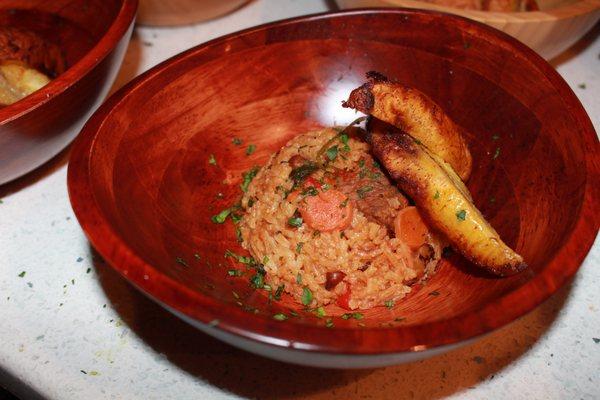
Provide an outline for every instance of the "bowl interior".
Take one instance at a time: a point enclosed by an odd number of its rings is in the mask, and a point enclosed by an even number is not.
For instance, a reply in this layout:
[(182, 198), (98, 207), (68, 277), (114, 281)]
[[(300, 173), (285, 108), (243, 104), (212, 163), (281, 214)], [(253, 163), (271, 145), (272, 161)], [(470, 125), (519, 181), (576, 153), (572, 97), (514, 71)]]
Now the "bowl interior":
[[(461, 19), (420, 12), (397, 11), (373, 13), (357, 12), (335, 17), (306, 18), (302, 23), (285, 23), (229, 37), (191, 51), (161, 66), (157, 72), (138, 80), (108, 105), (97, 125), (88, 126), (89, 164), (89, 182), (94, 201), (113, 235), (152, 268), (143, 272), (105, 248), (102, 238), (89, 235), (106, 258), (123, 273), (157, 297), (167, 289), (151, 285), (157, 275), (167, 276), (188, 290), (213, 299), (225, 309), (241, 308), (248, 312), (248, 324), (292, 307), (301, 315), (285, 323), (323, 326), (325, 322), (285, 298), (280, 302), (269, 302), (266, 292), (249, 289), (248, 276), (230, 277), (227, 270), (238, 265), (224, 254), (227, 249), (243, 254), (231, 222), (217, 226), (210, 217), (239, 200), (242, 173), (255, 165), (263, 165), (269, 156), (295, 135), (322, 126), (343, 125), (357, 116), (340, 105), (351, 89), (363, 83), (366, 71), (375, 70), (424, 92), (438, 102), (455, 121), (466, 129), (474, 160), (474, 171), (468, 184), (476, 203), (504, 239), (522, 255), (531, 267), (519, 275), (501, 280), (480, 272), (455, 253), (445, 257), (435, 277), (393, 308), (379, 307), (366, 311), (360, 324), (367, 327), (410, 326), (451, 319), (480, 309), (522, 286), (543, 271), (570, 234), (578, 218), (587, 179), (583, 143), (572, 136), (583, 126), (569, 111), (551, 78), (528, 59), (533, 53), (521, 53), (494, 32)], [(181, 293), (173, 306), (193, 315), (187, 294)], [(335, 318), (336, 327), (362, 329), (356, 321)], [(337, 316), (345, 311), (330, 305), (326, 313)], [(256, 152), (247, 157), (245, 151), (248, 144), (256, 144)], [(231, 142), (234, 136), (244, 141), (240, 147)], [(208, 163), (211, 153), (216, 157), (217, 166)]]

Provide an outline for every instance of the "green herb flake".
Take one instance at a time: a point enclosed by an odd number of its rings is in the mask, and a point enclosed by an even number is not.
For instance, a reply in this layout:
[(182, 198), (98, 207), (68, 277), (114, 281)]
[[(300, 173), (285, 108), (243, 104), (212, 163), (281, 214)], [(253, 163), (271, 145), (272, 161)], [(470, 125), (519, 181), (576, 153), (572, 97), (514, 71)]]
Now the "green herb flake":
[(326, 155), (329, 161), (333, 161), (337, 158), (338, 152), (338, 147), (339, 146), (335, 145), (326, 150)]
[(279, 301), (280, 300), (285, 288), (285, 285), (281, 284), (283, 285), (279, 285), (276, 290), (273, 297), (274, 297), (274, 299)]
[(26, 275), (26, 271), (23, 271), (17, 275), (21, 278), (22, 278)]
[(439, 191), (437, 189), (433, 197), (433, 199), (437, 199), (435, 200), (439, 199), (440, 195)]
[(249, 265), (253, 265), (257, 264), (253, 257), (249, 256), (244, 256), (238, 255), (230, 250), (226, 249), (224, 256), (226, 258), (230, 257), (243, 264)]
[(247, 147), (246, 151), (246, 155), (248, 156), (254, 153), (256, 149), (256, 145), (252, 144), (251, 144)]
[(321, 318), (325, 316), (326, 315), (325, 310), (322, 306), (319, 306), (319, 307), (315, 309), (315, 313), (318, 318)]
[(241, 145), (243, 143), (242, 139), (241, 139), (237, 137), (236, 137), (232, 139), (232, 143), (237, 146)]
[(466, 218), (466, 210), (463, 209), (463, 210), (458, 211), (456, 214), (457, 219), (461, 221), (464, 221)]
[(384, 305), (389, 309), (392, 309), (394, 307), (395, 303), (393, 300), (387, 300), (389, 301), (385, 301)]
[(259, 273), (256, 274), (250, 278), (250, 284), (252, 288), (257, 289), (262, 289), (264, 286), (264, 278), (263, 274)]
[(243, 242), (242, 233), (241, 235), (241, 230), (238, 228), (237, 227), (235, 231), (236, 235), (236, 236), (238, 243), (242, 243)]
[(501, 148), (497, 147), (494, 154), (492, 158), (493, 160), (497, 159), (500, 154), (500, 149)]
[(296, 280), (297, 284), (302, 284), (302, 277), (300, 273), (298, 273), (296, 277)]
[(212, 165), (216, 166), (217, 164), (217, 162), (214, 155), (212, 154), (210, 154), (208, 162), (211, 166)]
[(302, 300), (302, 304), (306, 306), (310, 305), (313, 299), (313, 295), (309, 288), (308, 287), (304, 287), (301, 299)]
[(290, 315), (294, 317), (299, 317), (299, 314), (296, 312), (292, 310), (289, 310)]
[(295, 186), (300, 184), (309, 176), (319, 168), (314, 162), (308, 162), (296, 168), (295, 168), (290, 172), (289, 177), (293, 181)]
[(249, 186), (251, 182), (257, 174), (258, 173), (260, 168), (256, 166), (247, 171), (248, 172), (243, 173), (242, 178), (243, 176), (243, 181), (240, 187), (243, 192), (247, 192)]
[(347, 206), (349, 199), (350, 198), (346, 198), (343, 202), (340, 203), (339, 207), (341, 208), (345, 208)]
[(231, 208), (228, 208), (211, 217), (211, 220), (213, 223), (220, 224), (224, 223), (229, 215), (231, 214), (232, 210)]
[(354, 312), (356, 313), (346, 313), (341, 316), (341, 318), (345, 320), (352, 319), (360, 320), (364, 318), (363, 314), (358, 312)]
[(496, 134), (495, 133), (492, 137), (493, 142), (494, 141), (499, 140), (500, 136)]
[(312, 238), (316, 238), (320, 236), (321, 232), (317, 230), (315, 230), (312, 235)]
[(348, 152), (351, 150), (348, 144), (349, 138), (347, 134), (343, 133), (342, 132), (339, 136), (339, 138), (343, 145), (344, 145), (342, 149), (344, 152)]
[(94, 376), (100, 375), (100, 373), (96, 371), (91, 371), (90, 370), (89, 375)]
[(274, 314), (272, 318), (278, 321), (284, 321), (288, 319), (288, 316), (282, 313), (276, 313), (278, 314)]
[(314, 186), (307, 186), (301, 193), (301, 195), (306, 196), (316, 196), (318, 195), (318, 191), (317, 190)]
[(360, 168), (364, 168), (365, 164), (365, 160), (361, 158), (358, 163), (358, 164)]
[(325, 322), (325, 326), (328, 328), (333, 328), (334, 326), (333, 320), (329, 318)]
[(227, 271), (229, 276), (233, 276), (238, 277), (243, 275), (243, 272), (239, 270), (232, 269)]
[(356, 190), (357, 195), (362, 199), (366, 196), (366, 192), (367, 193), (373, 190), (374, 189), (370, 186), (364, 186)]
[(303, 223), (303, 221), (301, 217), (292, 217), (288, 219), (288, 225), (289, 225), (293, 227), (301, 227)]
[(577, 86), (581, 89), (586, 89), (586, 87), (587, 87), (585, 83), (582, 83)]
[(427, 295), (433, 296), (435, 297), (440, 295), (441, 294), (437, 291), (433, 291), (431, 292)]
[(175, 259), (176, 263), (177, 263), (183, 266), (188, 267), (189, 267), (189, 266), (186, 261), (182, 258), (180, 257), (178, 257)]
[(304, 243), (302, 242), (298, 242), (296, 246), (296, 251), (299, 255), (301, 253)]

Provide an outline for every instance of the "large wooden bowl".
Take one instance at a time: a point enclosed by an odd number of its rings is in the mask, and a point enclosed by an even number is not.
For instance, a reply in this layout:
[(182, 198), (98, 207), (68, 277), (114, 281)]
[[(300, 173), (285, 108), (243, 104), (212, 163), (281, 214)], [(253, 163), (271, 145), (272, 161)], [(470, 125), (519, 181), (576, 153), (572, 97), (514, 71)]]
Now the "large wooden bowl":
[(62, 53), (65, 71), (48, 71), (58, 75), (53, 81), (38, 91), (16, 103), (0, 109), (0, 184), (10, 181), (34, 169), (50, 159), (66, 146), (79, 132), (83, 124), (104, 98), (113, 82), (122, 61), (131, 32), (138, 0), (4, 0), (0, 4), (0, 26), (15, 28), (36, 34)]
[[(599, 144), (591, 122), (573, 92), (549, 64), (525, 46), (501, 32), (463, 18), (422, 11), (372, 10), (310, 16), (264, 25), (212, 41), (170, 59), (142, 75), (108, 100), (93, 116), (74, 145), (68, 172), (68, 187), (74, 211), (93, 246), (122, 276), (156, 301), (205, 332), (240, 347), (277, 359), (310, 365), (350, 368), (383, 365), (421, 358), (448, 349), (503, 326), (532, 310), (571, 278), (589, 250), (598, 229), (599, 167)], [(356, 117), (353, 111), (340, 107), (350, 90), (365, 80), (365, 72), (374, 69), (425, 92), (443, 106), (453, 119), (467, 129), (475, 167), (469, 185), (477, 204), (504, 238), (522, 254), (531, 267), (517, 276), (500, 280), (478, 272), (455, 253), (446, 257), (431, 282), (391, 310), (381, 307), (366, 311), (362, 321), (340, 319), (341, 309), (326, 308), (335, 327), (287, 299), (269, 304), (265, 291), (253, 292), (247, 278), (227, 276), (235, 261), (223, 257), (226, 249), (242, 253), (231, 222), (216, 226), (209, 217), (239, 200), (241, 173), (264, 162), (290, 138), (309, 129), (346, 123)], [(299, 315), (281, 323), (273, 315), (293, 308)], [(256, 144), (256, 152), (249, 157), (245, 153), (247, 144)], [(244, 147), (231, 143), (234, 136), (243, 139)], [(213, 153), (217, 166), (208, 162)]]
[(539, 6), (540, 11), (516, 12), (493, 12), (461, 9), (436, 5), (425, 1), (413, 0), (336, 0), (340, 8), (387, 7), (400, 7), (426, 9), (450, 13), (466, 17), (490, 25), (507, 33), (526, 44), (547, 59), (553, 58), (568, 48), (588, 32), (600, 18), (600, 0), (536, 0)]

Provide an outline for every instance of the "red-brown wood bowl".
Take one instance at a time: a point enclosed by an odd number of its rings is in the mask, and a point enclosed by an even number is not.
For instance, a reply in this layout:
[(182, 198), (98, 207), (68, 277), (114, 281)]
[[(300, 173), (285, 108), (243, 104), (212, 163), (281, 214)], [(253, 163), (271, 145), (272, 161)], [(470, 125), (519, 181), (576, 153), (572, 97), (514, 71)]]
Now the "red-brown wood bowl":
[[(91, 243), (121, 275), (160, 304), (209, 334), (256, 353), (301, 364), (346, 368), (384, 365), (421, 358), (456, 346), (500, 327), (529, 312), (571, 278), (589, 250), (598, 229), (598, 141), (591, 122), (573, 92), (549, 64), (519, 42), (492, 28), (458, 17), (414, 10), (364, 10), (303, 17), (261, 26), (211, 41), (170, 59), (141, 76), (109, 99), (93, 116), (74, 145), (67, 181), (73, 208)], [(382, 306), (365, 312), (362, 321), (340, 319), (341, 309), (328, 307), (334, 327), (285, 298), (269, 304), (265, 291), (253, 292), (246, 277), (227, 276), (235, 261), (224, 257), (225, 249), (241, 252), (232, 224), (214, 225), (210, 217), (239, 199), (242, 172), (263, 163), (290, 138), (309, 129), (346, 123), (357, 116), (340, 105), (351, 89), (362, 83), (368, 70), (376, 70), (423, 91), (443, 106), (453, 119), (467, 129), (475, 167), (469, 185), (476, 202), (504, 238), (522, 254), (531, 267), (517, 276), (501, 279), (480, 273), (456, 254), (449, 255), (429, 283), (390, 310)], [(232, 144), (234, 136), (256, 146), (256, 153), (246, 156), (246, 147)], [(281, 322), (272, 318), (275, 313), (289, 313), (290, 307), (300, 315)], [(208, 163), (210, 153), (216, 156), (217, 166)]]
[(66, 65), (64, 71), (48, 71), (57, 75), (48, 85), (12, 105), (0, 109), (0, 184), (10, 181), (36, 168), (60, 152), (79, 132), (84, 123), (105, 97), (113, 82), (120, 66), (130, 37), (137, 8), (137, 0), (3, 0), (0, 4), (0, 26), (15, 28), (36, 34), (47, 42), (58, 47)]

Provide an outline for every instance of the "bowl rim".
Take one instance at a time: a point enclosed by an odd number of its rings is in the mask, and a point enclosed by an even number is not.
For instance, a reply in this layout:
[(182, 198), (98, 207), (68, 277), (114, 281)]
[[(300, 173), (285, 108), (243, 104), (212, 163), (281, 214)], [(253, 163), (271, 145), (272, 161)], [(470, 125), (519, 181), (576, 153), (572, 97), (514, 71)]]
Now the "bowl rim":
[(61, 94), (77, 83), (80, 79), (102, 62), (105, 58), (115, 47), (127, 31), (134, 20), (137, 12), (138, 0), (121, 0), (121, 6), (113, 21), (99, 41), (80, 59), (69, 68), (46, 85), (40, 89), (18, 101), (10, 105), (0, 109), (0, 126), (9, 123), (42, 106)]
[(594, 11), (600, 10), (600, 0), (579, 0), (570, 4), (562, 5), (558, 7), (546, 10), (526, 11), (513, 11), (509, 12), (497, 11), (470, 10), (435, 4), (420, 0), (382, 0), (391, 7), (410, 8), (417, 8), (448, 13), (474, 19), (480, 22), (491, 23), (506, 23), (517, 24), (547, 22), (553, 22), (588, 14)]
[[(388, 9), (357, 9), (308, 15), (273, 22), (226, 35), (199, 45), (168, 59), (136, 78), (110, 97), (91, 117), (74, 143), (68, 168), (67, 184), (72, 208), (90, 242), (110, 266), (141, 291), (160, 304), (173, 308), (190, 318), (207, 325), (207, 331), (218, 329), (262, 344), (324, 354), (373, 355), (420, 351), (466, 341), (504, 326), (531, 311), (555, 292), (574, 275), (593, 244), (598, 228), (599, 197), (600, 155), (597, 137), (592, 124), (583, 107), (569, 86), (546, 61), (522, 43), (495, 29), (459, 16), (424, 10)], [(447, 319), (416, 325), (377, 328), (345, 327), (330, 329), (322, 326), (283, 323), (248, 313), (233, 304), (226, 304), (188, 288), (145, 263), (117, 234), (104, 218), (91, 186), (90, 163), (97, 134), (115, 109), (132, 94), (162, 72), (216, 45), (271, 28), (297, 24), (320, 19), (345, 18), (365, 14), (369, 15), (426, 16), (443, 19), (480, 36), (508, 45), (543, 73), (560, 94), (573, 117), (580, 127), (584, 144), (591, 150), (586, 155), (586, 175), (585, 191), (577, 220), (564, 244), (557, 250), (556, 255), (540, 273), (520, 287), (477, 309)]]

